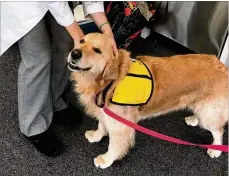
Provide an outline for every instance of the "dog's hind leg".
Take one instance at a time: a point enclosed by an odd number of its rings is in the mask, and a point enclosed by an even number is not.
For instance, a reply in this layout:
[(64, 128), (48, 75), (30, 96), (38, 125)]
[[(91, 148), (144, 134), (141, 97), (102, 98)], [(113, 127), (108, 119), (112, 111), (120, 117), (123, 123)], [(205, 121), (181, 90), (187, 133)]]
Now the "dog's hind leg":
[[(224, 106), (221, 106), (221, 103), (217, 102), (210, 103), (208, 102), (209, 103), (204, 103), (198, 106), (199, 107), (195, 109), (195, 113), (198, 115), (199, 119), (199, 125), (205, 129), (210, 131), (212, 133), (213, 137), (213, 145), (222, 145), (223, 138), (223, 134), (224, 130), (223, 129), (225, 124), (227, 120), (227, 117), (224, 112), (225, 110)], [(208, 149), (207, 151), (208, 155), (212, 158), (215, 158), (220, 156), (222, 152), (217, 150), (212, 149)]]
[[(212, 136), (213, 134), (213, 145), (222, 145), (222, 141), (223, 133), (224, 131), (222, 127), (221, 129), (213, 130), (211, 130)], [(208, 155), (212, 158), (216, 158), (220, 156), (222, 152), (217, 150), (212, 149), (208, 149), (207, 151)]]
[(86, 131), (85, 134), (86, 140), (87, 138), (90, 143), (99, 142), (103, 137), (107, 135), (107, 132), (104, 125), (100, 120), (98, 124), (98, 128), (99, 129), (95, 130)]

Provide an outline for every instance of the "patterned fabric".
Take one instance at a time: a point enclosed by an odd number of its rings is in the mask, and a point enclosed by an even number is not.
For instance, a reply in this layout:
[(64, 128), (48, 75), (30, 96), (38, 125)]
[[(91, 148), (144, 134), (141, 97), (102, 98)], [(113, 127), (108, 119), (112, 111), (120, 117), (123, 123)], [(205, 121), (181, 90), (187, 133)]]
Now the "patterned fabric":
[(140, 34), (142, 29), (150, 22), (152, 21), (155, 13), (154, 2), (142, 2), (126, 1), (120, 2), (116, 1), (118, 2), (106, 2), (104, 3), (108, 20), (110, 22), (118, 47), (127, 49), (133, 40), (137, 38)]

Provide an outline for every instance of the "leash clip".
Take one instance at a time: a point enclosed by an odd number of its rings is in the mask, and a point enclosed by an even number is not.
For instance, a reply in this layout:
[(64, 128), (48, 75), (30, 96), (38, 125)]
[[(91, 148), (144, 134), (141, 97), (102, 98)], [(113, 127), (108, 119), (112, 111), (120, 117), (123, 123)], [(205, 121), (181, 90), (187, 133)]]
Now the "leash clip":
[(130, 59), (134, 62), (136, 62), (136, 59), (132, 58)]

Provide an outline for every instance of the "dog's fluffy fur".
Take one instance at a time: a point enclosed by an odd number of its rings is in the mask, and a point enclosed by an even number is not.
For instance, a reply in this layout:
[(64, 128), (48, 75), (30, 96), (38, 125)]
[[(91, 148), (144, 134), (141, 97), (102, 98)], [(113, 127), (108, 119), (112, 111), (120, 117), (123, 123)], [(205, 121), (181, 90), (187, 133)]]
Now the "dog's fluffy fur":
[[(75, 91), (78, 92), (81, 103), (85, 106), (87, 114), (94, 117), (99, 121), (97, 130), (88, 131), (84, 134), (90, 143), (99, 142), (104, 136), (109, 135), (109, 144), (108, 151), (94, 159), (94, 164), (98, 167), (105, 168), (110, 166), (114, 161), (122, 158), (134, 144), (135, 138), (135, 130), (113, 119), (105, 114), (102, 109), (96, 106), (94, 98), (96, 94), (102, 90), (113, 80), (114, 83), (108, 92), (106, 99), (106, 104), (110, 110), (135, 123), (146, 118), (163, 114), (172, 111), (181, 109), (186, 107), (190, 109), (194, 112), (193, 116), (186, 117), (185, 120), (188, 125), (194, 126), (198, 125), (212, 133), (213, 137), (213, 144), (222, 145), (223, 128), (228, 119), (228, 74), (227, 67), (218, 60), (215, 56), (199, 54), (180, 55), (169, 57), (162, 57), (140, 56), (136, 58), (140, 60), (146, 64), (152, 73), (155, 85), (153, 95), (147, 105), (141, 106), (122, 106), (109, 103), (109, 98), (111, 97), (116, 84), (126, 75), (131, 64), (130, 54), (124, 50), (119, 50), (118, 56), (113, 53), (112, 47), (108, 37), (103, 34), (93, 33), (85, 36), (84, 41), (80, 46), (80, 50), (83, 56), (72, 63), (71, 52), (68, 58), (68, 63), (81, 68), (91, 68), (87, 71), (83, 71), (72, 69), (72, 80), (76, 81)], [(213, 149), (208, 149), (207, 152), (212, 158), (220, 156), (221, 152)], [(101, 49), (101, 53), (97, 53), (95, 48)]]

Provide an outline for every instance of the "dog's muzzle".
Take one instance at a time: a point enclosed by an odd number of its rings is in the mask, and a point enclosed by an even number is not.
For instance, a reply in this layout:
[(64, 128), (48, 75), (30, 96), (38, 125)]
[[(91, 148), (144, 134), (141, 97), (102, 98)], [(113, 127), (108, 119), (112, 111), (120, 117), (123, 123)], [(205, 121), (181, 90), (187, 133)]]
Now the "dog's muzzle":
[(82, 58), (82, 51), (79, 49), (74, 49), (73, 51), (72, 49), (71, 56), (72, 61), (76, 61)]
[(82, 51), (79, 49), (75, 49), (71, 51), (70, 58), (68, 62), (68, 66), (71, 71), (87, 71), (91, 69), (92, 68), (81, 68), (77, 66), (77, 62), (82, 58)]

